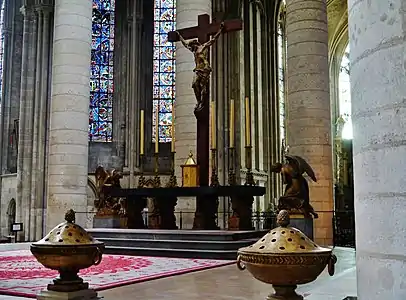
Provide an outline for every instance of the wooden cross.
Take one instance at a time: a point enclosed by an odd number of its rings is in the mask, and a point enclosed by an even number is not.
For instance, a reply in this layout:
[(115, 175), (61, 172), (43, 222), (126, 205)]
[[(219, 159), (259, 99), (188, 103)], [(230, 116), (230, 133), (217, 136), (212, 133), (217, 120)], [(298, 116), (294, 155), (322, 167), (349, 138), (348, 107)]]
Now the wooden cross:
[[(209, 152), (209, 122), (210, 118), (209, 105), (209, 85), (208, 83), (203, 101), (204, 105), (202, 110), (195, 114), (197, 121), (197, 163), (199, 166), (199, 183), (201, 187), (209, 186), (209, 161), (210, 157)], [(198, 25), (193, 27), (186, 28), (178, 30), (179, 34), (186, 40), (197, 38), (200, 44), (204, 44), (210, 40), (211, 36), (216, 34), (220, 29), (221, 22), (210, 23), (210, 16), (207, 14), (198, 15)], [(196, 197), (196, 211), (193, 229), (216, 229), (215, 218), (215, 212), (217, 212), (217, 199), (209, 199), (201, 197)], [(227, 32), (238, 31), (243, 28), (243, 24), (242, 20), (233, 19), (235, 20), (225, 20), (224, 23), (223, 33)], [(179, 35), (174, 31), (168, 33), (168, 41), (173, 42), (179, 41)]]
[[(215, 34), (219, 31), (221, 22), (210, 23), (210, 16), (207, 14), (203, 14), (198, 16), (198, 25), (193, 27), (186, 28), (178, 30), (178, 31), (186, 41), (187, 40), (197, 38), (201, 44), (205, 43), (209, 41), (211, 36)], [(236, 19), (226, 20), (225, 19), (223, 33), (228, 32), (238, 31), (243, 29), (243, 24), (242, 20)], [(179, 37), (175, 31), (173, 31), (168, 33), (168, 40), (171, 42), (175, 42), (179, 41)]]

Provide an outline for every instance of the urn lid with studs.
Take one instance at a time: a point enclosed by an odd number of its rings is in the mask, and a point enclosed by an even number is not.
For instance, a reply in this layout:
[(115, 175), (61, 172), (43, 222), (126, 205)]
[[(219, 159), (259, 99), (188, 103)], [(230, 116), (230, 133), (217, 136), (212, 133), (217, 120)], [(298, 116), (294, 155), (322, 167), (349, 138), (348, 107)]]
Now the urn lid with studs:
[(289, 226), (290, 222), (289, 211), (283, 210), (278, 214), (277, 221), (278, 227), (272, 230), (251, 246), (240, 248), (238, 252), (242, 254), (259, 254), (257, 255), (266, 254), (289, 254), (298, 253), (296, 254), (305, 253), (312, 253), (331, 252), (331, 249), (324, 248), (320, 247), (299, 230)]
[(80, 246), (99, 245), (104, 244), (96, 240), (87, 232), (83, 228), (77, 224), (75, 224), (75, 213), (71, 208), (65, 215), (65, 222), (58, 225), (47, 234), (44, 238), (37, 242), (32, 245), (39, 246)]

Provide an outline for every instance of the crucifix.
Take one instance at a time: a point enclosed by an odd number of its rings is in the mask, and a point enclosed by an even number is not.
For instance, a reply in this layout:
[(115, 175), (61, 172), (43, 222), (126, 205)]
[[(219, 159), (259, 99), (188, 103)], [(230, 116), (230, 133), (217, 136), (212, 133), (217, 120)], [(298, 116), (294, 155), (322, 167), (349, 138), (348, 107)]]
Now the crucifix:
[[(242, 20), (236, 19), (210, 23), (210, 16), (207, 14), (198, 15), (198, 22), (197, 26), (182, 29), (168, 33), (168, 40), (172, 42), (181, 41), (184, 46), (194, 54), (196, 66), (194, 70), (195, 74), (192, 85), (197, 102), (194, 112), (197, 122), (197, 163), (199, 167), (199, 174), (200, 186), (209, 186), (209, 122), (210, 118), (209, 101), (209, 92), (211, 68), (209, 62), (209, 49), (215, 42), (221, 33), (237, 31), (242, 30), (243, 26)], [(217, 211), (217, 201), (206, 201), (198, 197), (196, 205), (195, 229), (216, 229), (215, 220), (215, 215)]]

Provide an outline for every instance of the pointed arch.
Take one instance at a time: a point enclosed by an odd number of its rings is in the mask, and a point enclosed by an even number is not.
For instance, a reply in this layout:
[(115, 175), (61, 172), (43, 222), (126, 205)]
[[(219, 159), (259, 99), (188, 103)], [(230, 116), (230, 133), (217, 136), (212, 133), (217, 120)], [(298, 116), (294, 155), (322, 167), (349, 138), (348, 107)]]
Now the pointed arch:
[(16, 216), (16, 201), (13, 197), (8, 204), (7, 213), (7, 218), (8, 230), (9, 234), (12, 234), (12, 227), (14, 222), (15, 224)]

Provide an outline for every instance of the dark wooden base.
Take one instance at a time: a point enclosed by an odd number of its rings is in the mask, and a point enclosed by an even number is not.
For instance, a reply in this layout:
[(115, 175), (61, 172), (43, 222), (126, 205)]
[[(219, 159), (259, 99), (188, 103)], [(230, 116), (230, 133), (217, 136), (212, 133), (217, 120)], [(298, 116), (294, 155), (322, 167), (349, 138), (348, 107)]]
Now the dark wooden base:
[(235, 196), (231, 198), (232, 207), (233, 211), (233, 214), (228, 221), (228, 230), (253, 230), (252, 221), (252, 207), (254, 198), (250, 196)]
[(176, 218), (174, 213), (175, 207), (177, 203), (177, 197), (171, 196), (167, 196), (169, 197), (161, 198), (157, 198), (157, 206), (159, 213), (160, 218), (159, 229), (178, 229), (177, 225), (176, 224)]
[(159, 213), (155, 212), (151, 213), (153, 214), (148, 215), (148, 224), (147, 228), (150, 229), (160, 229), (160, 218)]
[(121, 219), (119, 216), (111, 215), (105, 215), (101, 216), (95, 215), (93, 219), (93, 227), (96, 228), (122, 228)]
[(139, 197), (129, 196), (126, 201), (127, 205), (127, 228), (132, 229), (143, 229), (146, 227), (145, 226), (142, 213), (143, 209), (146, 207), (147, 203), (147, 199), (144, 197)]
[(219, 204), (218, 197), (214, 196), (198, 196), (197, 199), (197, 204), (195, 216), (194, 220), (193, 229), (198, 230), (218, 230), (219, 228), (216, 221), (217, 217), (218, 205)]

